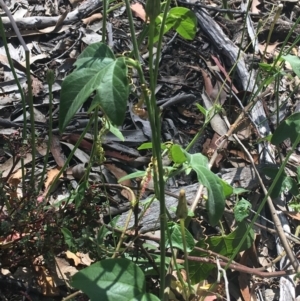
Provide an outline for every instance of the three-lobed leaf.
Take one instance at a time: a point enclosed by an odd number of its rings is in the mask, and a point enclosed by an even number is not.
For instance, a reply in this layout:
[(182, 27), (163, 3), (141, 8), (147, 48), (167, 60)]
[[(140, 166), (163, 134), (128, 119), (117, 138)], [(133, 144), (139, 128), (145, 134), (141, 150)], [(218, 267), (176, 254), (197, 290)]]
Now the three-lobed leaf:
[[(197, 29), (197, 19), (193, 11), (183, 7), (175, 7), (170, 9), (168, 13), (164, 28), (164, 34), (173, 28), (175, 30), (185, 39), (190, 40), (194, 39)], [(159, 35), (159, 29), (161, 25), (162, 19), (162, 13), (155, 19), (156, 27), (156, 33), (154, 38), (154, 42), (157, 42)]]
[[(195, 246), (201, 248), (208, 249), (221, 255), (229, 257), (233, 254), (236, 248), (245, 234), (249, 225), (243, 222), (244, 223), (239, 223), (238, 227), (234, 231), (227, 235), (217, 236), (208, 237), (207, 239), (203, 239), (198, 242)], [(208, 278), (209, 274), (215, 267), (215, 266), (211, 264), (189, 261), (189, 268), (190, 276), (192, 283), (196, 283)], [(247, 237), (240, 250), (243, 251), (251, 247), (254, 240), (254, 230), (250, 228), (250, 231)], [(190, 256), (207, 257), (207, 252), (198, 251), (194, 249), (190, 254)]]
[(278, 145), (285, 140), (285, 139), (290, 138), (292, 143), (294, 143), (297, 137), (300, 133), (300, 112), (293, 114), (279, 124), (279, 125), (275, 131), (271, 139), (271, 143), (277, 145)]
[(173, 28), (184, 38), (188, 40), (190, 40), (194, 39), (196, 33), (197, 19), (194, 13), (194, 12), (189, 9), (182, 7), (173, 7), (175, 8), (171, 8), (168, 14), (167, 19), (167, 23), (169, 19), (173, 21)]

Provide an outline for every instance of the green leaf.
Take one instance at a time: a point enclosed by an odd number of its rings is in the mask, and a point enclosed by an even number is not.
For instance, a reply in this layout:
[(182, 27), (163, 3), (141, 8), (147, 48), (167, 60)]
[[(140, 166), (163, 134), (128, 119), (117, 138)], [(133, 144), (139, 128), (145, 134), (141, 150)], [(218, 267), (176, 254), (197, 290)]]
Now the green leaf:
[(97, 235), (97, 243), (99, 246), (103, 244), (104, 242), (105, 237), (112, 232), (105, 227), (107, 226), (102, 225), (99, 229)]
[(96, 263), (82, 270), (74, 275), (71, 282), (72, 286), (83, 291), (84, 293), (88, 295), (91, 301), (114, 301), (116, 300), (121, 301), (136, 300), (134, 301), (143, 300), (151, 300), (155, 301), (159, 300), (154, 295), (145, 293), (145, 277), (141, 269), (135, 264), (129, 260), (120, 258), (116, 259), (107, 259)]
[(200, 112), (206, 117), (208, 113), (208, 112), (204, 107), (197, 103), (196, 104), (196, 105)]
[[(155, 44), (158, 41), (160, 28), (161, 26), (163, 15), (164, 14), (160, 14), (155, 20), (155, 34), (153, 40)], [(167, 18), (165, 25), (163, 34), (167, 33), (173, 26), (175, 23), (174, 19), (169, 19)]]
[(208, 194), (208, 199), (206, 203), (206, 207), (208, 212), (209, 220), (212, 226), (217, 225), (223, 214), (225, 206), (225, 197), (223, 189), (223, 185), (221, 179), (208, 169), (208, 159), (201, 154), (196, 154), (190, 155), (189, 153), (188, 160), (189, 158), (189, 163), (192, 169), (197, 173), (198, 181), (207, 188)]
[[(183, 7), (175, 7), (170, 9), (167, 16), (164, 29), (164, 34), (168, 32), (172, 28), (178, 32), (182, 37), (188, 40), (193, 40), (196, 34), (197, 26), (197, 19), (193, 11)], [(160, 27), (161, 25), (163, 14), (160, 14), (155, 20), (155, 30), (154, 43), (158, 41)]]
[(191, 167), (194, 169), (194, 166), (199, 166), (207, 168), (209, 171), (208, 166), (209, 168), (208, 162), (208, 158), (203, 155), (199, 153), (194, 154), (190, 154), (186, 152), (185, 151), (186, 156)]
[[(172, 244), (173, 247), (181, 250), (184, 251), (182, 234), (181, 232), (180, 225), (176, 223), (170, 222), (168, 225), (170, 233), (170, 236)], [(191, 252), (193, 249), (195, 245), (193, 236), (191, 234), (186, 228), (185, 230), (185, 237), (187, 245), (187, 252)], [(168, 238), (166, 241), (166, 248), (168, 248), (170, 247), (170, 243)]]
[(298, 166), (297, 169), (297, 175), (298, 185), (300, 182), (300, 166)]
[[(275, 198), (279, 196), (282, 191), (282, 184), (286, 175), (284, 171), (283, 171), (280, 176), (277, 182), (270, 195), (273, 198)], [(278, 171), (279, 171), (279, 168), (275, 167), (264, 167), (262, 170), (263, 173), (272, 180), (274, 180)]]
[(146, 171), (138, 171), (133, 173), (132, 173), (125, 176), (119, 179), (118, 182), (119, 183), (126, 180), (140, 177), (144, 177), (146, 173)]
[[(289, 191), (295, 196), (299, 194), (299, 190), (298, 189), (297, 184), (292, 178), (288, 176), (287, 176), (284, 171), (280, 176), (275, 187), (274, 188), (270, 196), (273, 198), (278, 197), (281, 193), (285, 191)], [(279, 170), (278, 168), (266, 167), (261, 171), (267, 176), (274, 180)]]
[(235, 205), (234, 210), (234, 215), (237, 222), (241, 222), (246, 218), (247, 218), (250, 212), (251, 207), (252, 207), (251, 203), (246, 200), (243, 198)]
[(271, 71), (273, 68), (273, 64), (263, 63), (259, 63), (259, 66), (262, 70), (267, 71)]
[[(105, 119), (105, 127), (109, 129), (110, 132), (120, 140), (124, 142), (125, 140), (125, 139), (121, 131), (115, 126), (110, 122), (108, 121), (110, 120)], [(101, 118), (102, 123), (103, 122), (103, 118)]]
[(292, 55), (288, 54), (290, 55), (282, 56), (280, 57), (282, 58), (288, 62), (289, 62), (292, 68), (292, 69), (296, 75), (297, 75), (299, 79), (300, 77), (300, 59), (296, 56)]
[(275, 131), (271, 139), (271, 143), (275, 145), (278, 145), (283, 141), (288, 138), (292, 139), (291, 140), (291, 143), (294, 143), (300, 133), (300, 112), (293, 114), (279, 124), (279, 125)]
[(137, 148), (138, 150), (151, 149), (152, 149), (153, 145), (152, 142), (148, 142), (144, 143)]
[(180, 145), (176, 144), (173, 144), (170, 149), (170, 154), (173, 162), (177, 164), (181, 164), (187, 161), (187, 158), (184, 151), (183, 150)]
[(75, 63), (73, 64), (77, 67), (76, 68), (75, 70), (79, 70), (81, 68), (101, 69), (102, 68), (106, 65), (115, 60), (115, 57), (113, 53), (109, 47), (105, 44), (101, 43), (95, 43), (90, 45), (86, 48), (83, 51), (78, 57)]
[(175, 8), (171, 8), (168, 14), (166, 23), (170, 22), (171, 24), (173, 21), (174, 25), (172, 27), (185, 39), (189, 40), (193, 40), (196, 34), (197, 26), (197, 19), (194, 13), (194, 12), (187, 8), (183, 7), (173, 7)]
[(65, 78), (62, 85), (59, 116), (59, 128), (61, 132), (63, 131), (75, 114), (80, 108), (91, 94), (95, 91), (97, 91), (89, 111), (93, 110), (96, 106), (100, 106), (112, 123), (118, 126), (122, 124), (125, 115), (127, 103), (128, 93), (127, 68), (124, 58), (119, 58), (116, 60), (107, 59), (101, 69), (83, 68), (77, 70)]
[[(138, 150), (151, 149), (152, 149), (153, 145), (152, 142), (148, 142), (144, 143), (138, 147)], [(166, 149), (166, 144), (164, 143), (161, 144), (161, 149), (164, 150)]]
[(82, 182), (78, 187), (76, 191), (75, 197), (74, 198), (75, 204), (75, 208), (78, 209), (84, 199), (85, 195), (86, 186), (86, 182)]
[(65, 242), (68, 246), (70, 250), (71, 249), (74, 247), (74, 241), (71, 231), (64, 227), (64, 228), (61, 229), (61, 231), (64, 237)]
[(236, 187), (236, 189), (234, 186), (233, 190), (233, 194), (238, 195), (245, 193), (251, 192), (248, 190), (240, 187)]
[[(142, 295), (140, 300), (139, 298), (138, 300), (143, 301), (160, 301), (160, 299), (154, 295), (150, 293), (146, 293)], [(135, 299), (131, 299), (130, 301), (136, 300), (138, 299), (133, 298)]]
[(299, 193), (298, 187), (297, 184), (293, 178), (289, 176), (286, 176), (283, 182), (282, 189), (284, 191), (289, 191), (293, 196), (297, 196)]
[(229, 184), (225, 181), (220, 178), (220, 180), (219, 178), (221, 184), (222, 184), (224, 195), (226, 197), (227, 197), (233, 194), (234, 190), (234, 188)]
[[(200, 240), (195, 246), (204, 249), (208, 249), (221, 255), (228, 257), (232, 255), (242, 239), (248, 229), (249, 225), (245, 223), (240, 223), (234, 231), (228, 235), (208, 237), (207, 239)], [(192, 283), (196, 283), (208, 278), (209, 274), (215, 267), (214, 265), (204, 263), (189, 261), (189, 270)], [(251, 229), (247, 237), (240, 250), (241, 251), (245, 250), (251, 247), (254, 240), (254, 231), (255, 230)], [(209, 255), (205, 252), (199, 251), (194, 249), (189, 255), (192, 256), (202, 257), (206, 257)]]
[[(122, 125), (125, 115), (129, 90), (127, 74), (127, 68), (124, 57), (120, 57), (110, 64), (104, 67), (95, 79), (96, 85), (97, 87), (96, 91), (96, 95), (93, 100), (90, 111), (97, 106), (100, 105), (102, 109), (109, 118), (111, 122), (118, 126)], [(97, 86), (97, 81), (100, 83)], [(93, 82), (90, 84), (95, 84)]]

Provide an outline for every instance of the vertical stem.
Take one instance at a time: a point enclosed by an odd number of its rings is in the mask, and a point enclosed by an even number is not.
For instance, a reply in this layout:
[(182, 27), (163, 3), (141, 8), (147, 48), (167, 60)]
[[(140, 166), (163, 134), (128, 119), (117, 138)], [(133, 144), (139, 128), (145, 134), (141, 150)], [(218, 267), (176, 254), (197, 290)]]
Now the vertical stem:
[(32, 189), (34, 188), (35, 180), (35, 164), (36, 158), (35, 137), (35, 126), (34, 111), (33, 102), (32, 87), (32, 83), (30, 71), (30, 54), (29, 50), (25, 51), (26, 59), (26, 67), (27, 83), (28, 89), (27, 102), (29, 107), (30, 117), (31, 138), (32, 161), (32, 171), (31, 178), (30, 180)]
[(106, 39), (106, 28), (107, 12), (107, 2), (108, 2), (107, 0), (103, 0), (103, 15), (102, 32), (102, 43), (105, 43)]
[[(153, 164), (154, 182), (155, 194), (160, 203), (160, 224), (161, 232), (160, 249), (161, 253), (160, 272), (160, 298), (163, 299), (165, 286), (165, 248), (166, 232), (165, 234), (166, 226), (166, 210), (165, 203), (164, 184), (165, 186), (162, 161), (160, 137), (161, 137), (161, 127), (160, 116), (155, 97), (155, 89), (157, 81), (160, 56), (162, 41), (163, 31), (168, 10), (170, 4), (170, 0), (167, 0), (167, 4), (165, 5), (165, 9), (161, 26), (160, 35), (156, 55), (155, 66), (154, 68), (153, 55), (153, 47), (155, 24), (155, 20), (150, 19), (149, 32), (149, 52), (150, 86), (151, 95), (150, 100), (146, 89), (142, 89), (144, 94), (145, 101), (147, 106), (152, 133), (153, 153)], [(130, 6), (129, 0), (125, 0), (127, 13), (129, 22), (133, 47), (134, 58), (139, 62), (139, 53)], [(141, 83), (143, 86), (146, 82), (139, 66), (138, 71), (141, 76)]]

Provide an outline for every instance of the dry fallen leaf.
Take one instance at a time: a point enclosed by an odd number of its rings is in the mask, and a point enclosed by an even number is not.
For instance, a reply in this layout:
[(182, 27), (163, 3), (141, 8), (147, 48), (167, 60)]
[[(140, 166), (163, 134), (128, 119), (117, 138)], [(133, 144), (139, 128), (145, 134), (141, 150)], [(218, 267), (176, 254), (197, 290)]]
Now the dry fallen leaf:
[(79, 257), (75, 254), (70, 251), (66, 251), (66, 253), (65, 253), (67, 258), (70, 259), (72, 259), (74, 261), (74, 265), (77, 266), (81, 263), (81, 261)]
[[(8, 175), (12, 168), (14, 166), (13, 171), (11, 172), (15, 172), (21, 168), (21, 161), (18, 161), (17, 165), (16, 163), (15, 166), (14, 163), (15, 158), (12, 158), (12, 157), (7, 160), (1, 166), (0, 164), (0, 169), (2, 172), (2, 177), (4, 178)], [(47, 146), (45, 143), (37, 147), (37, 150), (41, 156), (45, 156), (45, 155), (47, 152)], [(32, 154), (28, 153), (23, 156), (24, 162), (24, 166), (32, 161)]]
[(76, 266), (80, 265), (79, 264), (87, 266), (90, 266), (93, 261), (94, 260), (91, 260), (88, 254), (83, 254), (85, 253), (78, 252), (75, 254), (69, 251), (65, 251), (67, 252), (65, 253), (67, 258), (70, 259), (74, 260), (75, 267)]
[(86, 266), (90, 266), (94, 261), (90, 259), (89, 254), (87, 253), (78, 252), (77, 251), (76, 256), (80, 258), (81, 264)]
[(143, 4), (141, 4), (137, 2), (138, 3), (135, 3), (131, 5), (131, 9), (133, 13), (136, 17), (138, 17), (144, 21), (145, 23), (146, 21), (146, 13), (143, 6), (141, 5)]
[[(11, 196), (10, 200), (12, 201), (16, 199), (20, 199), (22, 196), (22, 189), (18, 190), (18, 186), (21, 181), (22, 177), (22, 171), (20, 168), (16, 173), (12, 174), (8, 180), (8, 182), (10, 185), (11, 188), (13, 188), (9, 190), (10, 198)], [(25, 173), (26, 175), (26, 171), (24, 171)]]
[(50, 297), (58, 296), (60, 293), (59, 289), (58, 289), (53, 278), (45, 267), (36, 265), (35, 268), (35, 270), (38, 275), (38, 281), (37, 281), (42, 291), (42, 294), (49, 297), (52, 296)]
[(38, 94), (44, 90), (44, 89), (43, 85), (41, 81), (35, 77), (31, 76), (32, 84), (31, 82), (32, 88), (32, 92), (33, 96), (38, 96)]
[[(52, 169), (47, 172), (47, 180), (45, 182), (45, 190), (48, 191), (49, 186), (50, 186), (57, 175), (60, 171), (58, 168), (54, 168), (56, 169)], [(59, 176), (62, 177), (62, 176), (63, 175)]]
[(95, 14), (94, 14), (87, 18), (82, 19), (82, 22), (87, 25), (88, 24), (89, 24), (95, 21), (100, 20), (102, 19), (102, 15), (101, 13), (97, 13)]
[(277, 47), (280, 43), (278, 42), (274, 42), (276, 43), (270, 44), (268, 45), (267, 48), (266, 47), (266, 43), (262, 44), (260, 44), (258, 45), (260, 53), (263, 54), (265, 50), (265, 48), (266, 48), (266, 58), (268, 58), (272, 57), (280, 52), (279, 51), (278, 49), (277, 51)]
[(290, 217), (295, 220), (300, 220), (300, 213), (298, 212), (292, 212), (286, 211), (282, 211), (282, 212)]
[(253, 0), (251, 6), (251, 12), (254, 13), (258, 14), (260, 13), (260, 9), (257, 8), (257, 6), (258, 6), (262, 3), (258, 0)]
[[(12, 57), (12, 60), (14, 68), (15, 68), (22, 72), (26, 74), (26, 68), (20, 63), (14, 59)], [(7, 56), (6, 56), (2, 54), (0, 54), (0, 62), (5, 65), (9, 68), (10, 68), (9, 62)]]
[(58, 168), (62, 168), (65, 163), (66, 159), (61, 146), (59, 137), (53, 134), (50, 146), (50, 150), (54, 158), (56, 163), (58, 166)]
[(71, 280), (71, 277), (75, 275), (78, 271), (75, 267), (70, 265), (69, 263), (65, 258), (55, 257), (56, 265), (55, 264), (56, 271), (57, 277), (58, 275), (59, 280), (63, 279), (65, 284), (69, 285), (69, 281)]
[[(125, 171), (113, 164), (105, 164), (105, 166), (117, 179), (118, 180), (123, 177), (127, 175), (127, 174)], [(121, 194), (130, 201), (132, 201), (132, 196), (129, 192), (128, 190), (124, 189), (122, 191), (121, 189)], [(119, 183), (123, 185), (126, 186), (131, 186), (131, 182), (130, 180), (126, 180)]]

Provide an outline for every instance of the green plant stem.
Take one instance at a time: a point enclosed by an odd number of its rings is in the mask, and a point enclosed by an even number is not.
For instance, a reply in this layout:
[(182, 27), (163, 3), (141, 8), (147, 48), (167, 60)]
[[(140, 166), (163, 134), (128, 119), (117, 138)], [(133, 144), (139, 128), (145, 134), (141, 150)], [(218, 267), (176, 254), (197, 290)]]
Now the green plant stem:
[[(166, 214), (165, 197), (164, 187), (165, 185), (164, 179), (164, 175), (161, 152), (161, 142), (160, 144), (161, 127), (160, 116), (156, 102), (155, 93), (155, 89), (156, 83), (155, 78), (155, 74), (153, 71), (153, 45), (155, 24), (155, 20), (151, 19), (149, 27), (149, 66), (151, 98), (146, 97), (146, 104), (149, 111), (149, 118), (151, 126), (152, 131), (153, 149), (153, 164), (154, 184), (155, 192), (156, 196), (159, 201), (160, 205), (160, 228), (161, 234), (160, 249), (161, 253), (160, 274), (160, 299), (164, 298), (165, 282), (165, 249), (167, 218)], [(156, 52), (156, 60), (158, 61), (160, 56)]]
[[(266, 194), (259, 207), (248, 228), (245, 233), (245, 234), (242, 239), (238, 246), (236, 247), (225, 268), (225, 270), (227, 269), (234, 259), (238, 253), (245, 241), (251, 229), (253, 229), (253, 226), (257, 219), (264, 206), (277, 183), (289, 159), (289, 158), (300, 141), (300, 134), (298, 134), (297, 138), (293, 144), (291, 149), (288, 153), (276, 176), (269, 189), (267, 194)], [(296, 270), (295, 272), (300, 272)]]
[[(109, 13), (114, 10), (123, 6), (124, 4), (125, 3), (122, 2), (118, 3), (108, 9), (107, 8), (107, 13)], [(112, 1), (109, 3), (113, 2), (115, 1)]]
[[(133, 18), (130, 6), (130, 2), (129, 0), (125, 0), (127, 16), (128, 16), (129, 25), (130, 29), (132, 44), (133, 44), (133, 48), (134, 58), (135, 58), (138, 63), (139, 61), (139, 51), (137, 41), (135, 34), (135, 30), (134, 25)], [(142, 84), (144, 83), (143, 81)]]
[[(142, 90), (147, 107), (152, 132), (153, 150), (153, 169), (155, 194), (160, 203), (160, 224), (161, 232), (160, 249), (161, 253), (160, 274), (160, 298), (163, 299), (165, 286), (165, 262), (166, 218), (165, 198), (164, 191), (164, 176), (161, 153), (161, 149), (160, 136), (161, 132), (160, 115), (156, 104), (155, 93), (155, 88), (157, 81), (157, 77), (159, 65), (159, 61), (162, 42), (163, 30), (168, 9), (170, 4), (170, 0), (167, 0), (167, 4), (166, 4), (162, 22), (156, 55), (155, 68), (153, 72), (153, 47), (155, 20), (150, 20), (149, 31), (149, 57), (150, 79), (150, 84), (151, 98), (150, 100), (146, 89), (142, 86)], [(125, 0), (133, 46), (133, 51), (136, 61), (139, 62), (139, 53), (137, 41), (135, 33), (132, 15), (129, 0)], [(145, 79), (140, 65), (137, 69), (141, 80), (141, 84), (145, 86)]]
[(189, 294), (190, 296), (193, 292), (193, 288), (192, 288), (190, 279), (189, 275), (188, 258), (187, 246), (185, 234), (185, 220), (186, 219), (182, 218), (180, 220), (180, 225), (182, 238), (183, 242), (184, 254), (184, 264), (186, 271), (187, 282), (188, 284)]
[[(222, 0), (222, 8), (224, 9), (228, 9), (229, 7), (228, 8), (228, 4), (227, 0)], [(234, 19), (233, 18), (233, 16), (231, 12), (227, 12), (225, 15), (225, 19), (226, 18), (230, 20)]]
[(106, 39), (106, 29), (107, 13), (107, 5), (108, 0), (103, 0), (103, 15), (102, 32), (102, 43), (105, 43)]
[[(88, 180), (91, 169), (94, 162), (94, 157), (95, 159), (96, 154), (98, 139), (99, 128), (98, 125), (98, 117), (99, 107), (96, 107), (94, 111), (93, 116), (91, 119), (94, 120), (94, 134), (93, 145), (92, 150), (90, 155), (90, 159), (88, 163), (88, 165), (85, 172), (85, 176), (84, 182), (85, 180), (88, 184)], [(104, 124), (101, 126), (105, 126)]]
[(49, 82), (48, 84), (49, 92), (49, 123), (48, 121), (49, 127), (48, 138), (47, 147), (47, 151), (44, 160), (44, 164), (40, 182), (38, 186), (37, 192), (40, 192), (44, 183), (44, 180), (47, 168), (48, 160), (50, 151), (50, 147), (52, 142), (52, 126), (53, 120), (52, 116), (53, 104), (53, 99), (52, 88), (53, 84)]
[(124, 186), (124, 190), (125, 188), (130, 194), (133, 199), (132, 199), (131, 203), (132, 207), (130, 210), (125, 223), (124, 230), (123, 230), (118, 243), (114, 252), (112, 258), (114, 258), (117, 256), (122, 245), (125, 237), (126, 232), (128, 228), (134, 208), (137, 204), (136, 203), (137, 199), (136, 201), (135, 196), (133, 192), (130, 188)]
[(276, 10), (276, 12), (274, 17), (271, 23), (271, 24), (268, 35), (266, 42), (266, 45), (264, 51), (263, 58), (265, 58), (266, 54), (267, 48), (269, 45), (270, 41), (274, 28), (275, 25), (277, 21), (280, 16), (283, 6), (284, 5), (280, 4), (275, 8)]
[(204, 132), (205, 126), (204, 124), (203, 126), (193, 138), (191, 142), (190, 140), (190, 142), (185, 149), (185, 151), (187, 151), (188, 152), (196, 142), (202, 134)]
[[(289, 31), (280, 49), (279, 53), (273, 63), (272, 69), (271, 69), (269, 73), (272, 74), (277, 67), (278, 69), (278, 63), (281, 59), (281, 57), (284, 51), (286, 45), (289, 41), (289, 40), (295, 29), (298, 25), (300, 22), (300, 18), (299, 16), (295, 22), (294, 22), (292, 27)], [(286, 52), (286, 53), (290, 53), (290, 52), (299, 41), (300, 40), (300, 36), (298, 36), (295, 41), (291, 44)], [(266, 46), (267, 48), (267, 43)]]
[[(172, 0), (167, 0), (164, 6), (164, 10), (163, 14), (162, 19), (157, 46), (156, 56), (154, 74), (154, 84), (156, 85), (157, 83), (159, 67), (160, 58), (162, 46), (164, 31), (165, 26), (169, 9), (171, 1)], [(153, 43), (152, 46), (149, 41), (149, 47), (153, 47)]]

